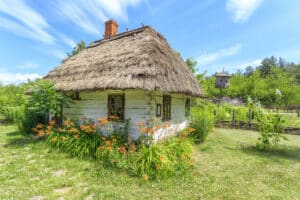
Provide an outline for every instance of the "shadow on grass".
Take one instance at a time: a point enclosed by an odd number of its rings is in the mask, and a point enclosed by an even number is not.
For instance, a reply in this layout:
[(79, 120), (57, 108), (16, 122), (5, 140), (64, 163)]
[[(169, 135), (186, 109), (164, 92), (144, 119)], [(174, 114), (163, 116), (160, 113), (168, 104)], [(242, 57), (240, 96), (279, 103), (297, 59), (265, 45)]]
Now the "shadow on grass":
[(33, 135), (29, 134), (23, 134), (18, 131), (12, 131), (5, 134), (8, 136), (7, 142), (4, 146), (4, 147), (9, 148), (11, 147), (16, 148), (21, 148), (27, 145), (27, 144), (31, 144), (39, 142), (41, 140), (35, 139)]
[(241, 151), (251, 155), (261, 156), (272, 159), (275, 158), (282, 158), (296, 161), (300, 161), (300, 148), (298, 147), (286, 147), (284, 146), (276, 147), (269, 151), (261, 151), (256, 148), (256, 146), (241, 146), (240, 149)]

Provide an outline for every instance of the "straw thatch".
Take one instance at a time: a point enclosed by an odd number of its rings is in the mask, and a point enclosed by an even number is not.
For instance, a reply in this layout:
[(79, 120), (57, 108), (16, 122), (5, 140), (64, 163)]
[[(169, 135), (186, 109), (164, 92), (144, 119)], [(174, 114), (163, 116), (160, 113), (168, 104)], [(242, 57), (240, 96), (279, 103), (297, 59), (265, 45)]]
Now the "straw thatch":
[(188, 68), (186, 64), (168, 44), (164, 37), (149, 26), (146, 26), (141, 28), (126, 32), (104, 39), (95, 42), (78, 54), (69, 58), (59, 66), (47, 74), (44, 78), (54, 81), (57, 90), (62, 91), (79, 91), (94, 90), (117, 89), (139, 89), (151, 91), (158, 89), (164, 92), (188, 94), (194, 96), (201, 96), (202, 92), (197, 80)]

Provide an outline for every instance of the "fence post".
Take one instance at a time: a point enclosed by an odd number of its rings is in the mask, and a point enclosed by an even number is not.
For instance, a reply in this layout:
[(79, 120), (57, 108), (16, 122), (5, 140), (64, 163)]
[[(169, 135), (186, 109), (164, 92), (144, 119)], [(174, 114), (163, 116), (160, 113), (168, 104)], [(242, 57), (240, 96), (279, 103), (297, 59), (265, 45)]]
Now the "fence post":
[(233, 108), (232, 113), (232, 121), (235, 121), (235, 110)]
[(248, 120), (249, 126), (251, 124), (252, 116), (252, 111), (253, 110), (249, 109), (248, 116)]

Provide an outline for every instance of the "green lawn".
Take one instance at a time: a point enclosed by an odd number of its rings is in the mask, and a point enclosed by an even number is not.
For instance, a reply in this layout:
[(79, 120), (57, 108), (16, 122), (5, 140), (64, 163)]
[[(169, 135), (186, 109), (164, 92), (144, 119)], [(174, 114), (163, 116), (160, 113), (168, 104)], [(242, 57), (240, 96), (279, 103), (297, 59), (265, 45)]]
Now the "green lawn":
[(68, 199), (201, 199), (300, 199), (300, 136), (288, 136), (289, 140), (285, 145), (272, 153), (262, 153), (255, 150), (255, 145), (257, 133), (249, 131), (217, 129), (209, 137), (207, 142), (201, 145), (195, 146), (195, 167), (192, 172), (180, 177), (172, 177), (162, 181), (146, 181), (140, 178), (130, 176), (123, 172), (105, 168), (90, 160), (82, 160), (70, 157), (66, 154), (57, 152), (46, 147), (44, 142), (37, 142), (33, 138), (24, 136), (18, 133), (15, 126), (0, 126), (0, 199), (57, 199), (61, 197)]

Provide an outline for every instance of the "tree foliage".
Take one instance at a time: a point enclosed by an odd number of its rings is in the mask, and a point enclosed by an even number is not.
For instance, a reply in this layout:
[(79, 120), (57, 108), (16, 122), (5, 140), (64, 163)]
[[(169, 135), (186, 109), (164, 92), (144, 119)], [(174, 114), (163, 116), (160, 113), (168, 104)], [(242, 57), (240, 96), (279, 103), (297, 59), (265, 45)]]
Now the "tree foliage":
[[(244, 72), (241, 71), (231, 75), (229, 82), (229, 88), (223, 91), (223, 95), (233, 97), (237, 97), (241, 96), (246, 102), (249, 96), (255, 101), (260, 101), (264, 106), (295, 107), (300, 106), (300, 64), (289, 63), (281, 58), (269, 57), (271, 58), (265, 58), (260, 65), (256, 69), (250, 66), (246, 68)], [(219, 91), (214, 87), (215, 81), (215, 76), (204, 77), (202, 73), (201, 75), (197, 75), (199, 82), (207, 98), (217, 98), (219, 95)], [(278, 94), (280, 91), (280, 99)]]

